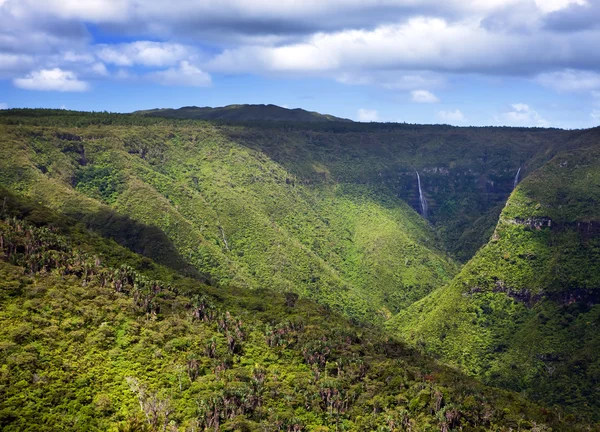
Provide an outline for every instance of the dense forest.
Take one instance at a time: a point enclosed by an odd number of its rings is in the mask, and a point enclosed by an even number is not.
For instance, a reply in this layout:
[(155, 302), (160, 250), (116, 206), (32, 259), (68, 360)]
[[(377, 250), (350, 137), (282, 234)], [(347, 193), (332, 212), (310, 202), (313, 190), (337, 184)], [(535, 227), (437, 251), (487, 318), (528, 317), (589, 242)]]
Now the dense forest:
[(186, 118), (186, 110), (142, 112), (131, 115), (50, 110), (9, 110), (0, 112), (0, 271), (1, 371), (0, 423), (5, 430), (386, 430), (597, 430), (600, 408), (599, 270), (600, 266), (600, 131), (510, 128), (464, 128), (402, 124), (361, 124), (270, 109), (267, 121), (256, 121), (257, 111), (235, 106), (235, 115), (199, 120)]

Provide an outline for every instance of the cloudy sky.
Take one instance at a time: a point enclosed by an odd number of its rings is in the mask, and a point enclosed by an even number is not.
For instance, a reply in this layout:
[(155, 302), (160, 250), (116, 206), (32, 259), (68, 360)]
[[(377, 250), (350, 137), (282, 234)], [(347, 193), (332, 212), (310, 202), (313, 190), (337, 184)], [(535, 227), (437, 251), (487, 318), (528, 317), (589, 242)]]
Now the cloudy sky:
[(48, 107), (126, 112), (156, 107), (217, 106), (235, 103), (267, 103), (309, 109), (363, 121), (389, 121), (467, 125), (503, 125), (578, 128), (600, 125), (600, 0), (174, 0), (0, 0), (0, 108), (23, 107)]

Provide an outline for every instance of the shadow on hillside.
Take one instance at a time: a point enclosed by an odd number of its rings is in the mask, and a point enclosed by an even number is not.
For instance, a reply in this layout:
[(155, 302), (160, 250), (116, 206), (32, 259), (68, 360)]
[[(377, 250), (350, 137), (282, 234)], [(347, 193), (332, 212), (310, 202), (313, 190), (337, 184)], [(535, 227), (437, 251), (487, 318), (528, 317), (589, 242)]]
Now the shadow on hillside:
[(58, 213), (26, 197), (16, 195), (0, 186), (0, 216), (15, 216), (23, 219), (36, 226), (52, 226), (67, 230), (75, 228), (77, 222), (81, 222), (87, 228), (103, 237), (111, 239), (122, 246), (157, 263), (175, 270), (183, 275), (210, 284), (209, 278), (202, 274), (181, 256), (169, 238), (160, 228), (140, 223), (125, 215), (121, 215), (110, 209), (105, 208), (95, 213), (77, 213), (73, 212), (65, 214)]
[(110, 209), (105, 208), (98, 212), (91, 214), (74, 214), (68, 215), (82, 222), (89, 229), (104, 237), (109, 238), (136, 253), (149, 258), (157, 263), (173, 269), (184, 275), (207, 283), (209, 279), (204, 276), (194, 267), (185, 261), (169, 238), (160, 228), (140, 223), (125, 215), (121, 215)]

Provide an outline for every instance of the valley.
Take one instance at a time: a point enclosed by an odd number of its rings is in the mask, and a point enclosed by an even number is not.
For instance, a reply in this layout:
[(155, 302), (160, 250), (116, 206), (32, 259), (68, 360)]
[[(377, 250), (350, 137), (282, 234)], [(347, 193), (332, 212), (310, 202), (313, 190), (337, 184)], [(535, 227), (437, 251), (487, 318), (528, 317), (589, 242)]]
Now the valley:
[[(2, 387), (6, 397), (0, 408), (0, 423), (8, 430), (42, 430), (33, 425), (47, 424), (49, 429), (78, 430), (78, 422), (91, 429), (145, 430), (144, 410), (154, 403), (156, 428), (258, 430), (593, 430), (599, 411), (600, 246), (600, 129), (583, 130), (364, 123), (270, 106), (236, 106), (223, 111), (196, 109), (145, 111), (129, 114), (89, 113), (61, 110), (9, 110), (0, 112), (0, 185), (2, 193), (3, 311)], [(19, 387), (27, 394), (27, 409), (17, 413)], [(62, 418), (47, 409), (59, 406)]]

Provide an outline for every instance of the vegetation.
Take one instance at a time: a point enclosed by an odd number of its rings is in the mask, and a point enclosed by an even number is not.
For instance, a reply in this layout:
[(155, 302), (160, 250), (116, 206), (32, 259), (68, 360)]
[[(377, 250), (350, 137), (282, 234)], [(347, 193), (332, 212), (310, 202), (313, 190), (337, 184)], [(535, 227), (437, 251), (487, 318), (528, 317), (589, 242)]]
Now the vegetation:
[(236, 285), (253, 289), (265, 287), (282, 292), (291, 291), (316, 300), (360, 321), (381, 322), (452, 278), (457, 268), (441, 249), (433, 231), (411, 208), (384, 188), (362, 184), (329, 184), (309, 185), (260, 152), (237, 144), (212, 125), (205, 123), (136, 126), (92, 126), (58, 129), (39, 126), (2, 126), (3, 143), (0, 183), (67, 215), (82, 221), (89, 227), (152, 259), (217, 286)]
[(512, 393), (485, 388), (454, 370), (436, 364), (371, 329), (353, 326), (340, 316), (291, 293), (208, 287), (92, 234), (73, 221), (34, 203), (3, 192), (3, 220), (0, 224), (0, 272), (3, 281), (0, 287), (1, 374), (0, 424), (5, 431), (82, 430), (158, 431), (163, 430), (366, 430), (513, 430), (587, 430), (585, 426), (562, 419), (560, 412), (542, 409)]
[[(265, 122), (249, 120), (253, 109), (238, 107), (217, 122), (190, 120), (186, 108), (161, 118), (163, 111), (130, 115), (49, 110), (7, 110), (0, 113), (0, 244), (1, 391), (0, 424), (6, 429), (191, 430), (594, 430), (588, 421), (599, 421), (599, 362), (600, 174), (599, 129), (583, 131), (376, 124), (312, 120), (293, 116)], [(419, 216), (417, 170), (430, 211), (427, 220)], [(434, 354), (457, 369), (440, 366), (419, 352)], [(522, 180), (514, 191), (515, 174), (520, 167)], [(553, 408), (541, 408), (510, 391)], [(485, 388), (474, 379), (509, 391)], [(408, 349), (394, 338), (400, 337), (413, 346)]]
[(287, 122), (291, 121), (308, 122), (350, 122), (350, 120), (340, 118), (329, 115), (325, 115), (315, 112), (311, 112), (301, 109), (288, 109), (273, 105), (231, 105), (219, 108), (203, 107), (183, 107), (179, 109), (159, 109), (142, 111), (138, 111), (133, 114), (179, 119), (189, 119), (212, 120), (241, 122), (252, 121), (274, 121)]
[(415, 345), (461, 366), (467, 371), (487, 383), (519, 391), (548, 405), (568, 406), (573, 411), (599, 418), (600, 353), (600, 290), (600, 154), (597, 149), (584, 149), (560, 154), (521, 183), (507, 203), (491, 241), (470, 261), (448, 287), (437, 291), (392, 319), (389, 326)]

